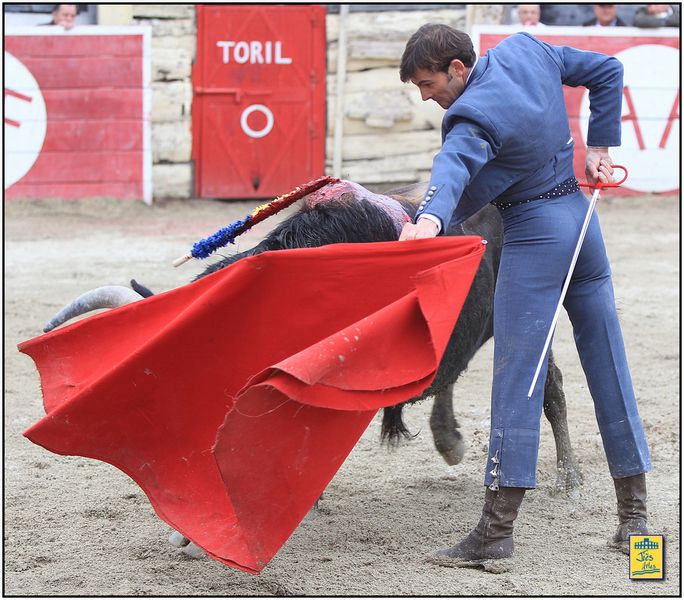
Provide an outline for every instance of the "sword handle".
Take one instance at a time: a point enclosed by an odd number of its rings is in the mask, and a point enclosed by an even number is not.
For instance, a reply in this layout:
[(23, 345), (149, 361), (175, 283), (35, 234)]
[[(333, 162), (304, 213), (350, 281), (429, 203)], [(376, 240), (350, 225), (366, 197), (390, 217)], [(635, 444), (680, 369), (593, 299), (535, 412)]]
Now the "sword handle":
[(612, 188), (619, 187), (627, 179), (628, 175), (628, 171), (624, 166), (615, 164), (616, 165), (612, 165), (613, 169), (619, 169), (625, 172), (622, 180), (605, 183), (599, 181), (596, 184), (582, 183), (577, 184), (582, 187), (586, 187), (594, 189)]

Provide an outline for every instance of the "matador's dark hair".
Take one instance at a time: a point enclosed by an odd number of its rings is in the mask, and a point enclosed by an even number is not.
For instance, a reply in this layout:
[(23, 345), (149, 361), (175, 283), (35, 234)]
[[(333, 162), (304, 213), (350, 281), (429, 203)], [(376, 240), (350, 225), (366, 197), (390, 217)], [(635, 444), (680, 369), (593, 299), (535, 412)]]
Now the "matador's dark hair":
[(403, 53), (400, 66), (400, 77), (403, 82), (409, 81), (419, 69), (426, 69), (432, 72), (447, 71), (452, 60), (457, 59), (461, 60), (465, 66), (469, 68), (473, 66), (476, 57), (471, 39), (467, 34), (444, 24), (426, 24), (419, 28), (410, 38)]

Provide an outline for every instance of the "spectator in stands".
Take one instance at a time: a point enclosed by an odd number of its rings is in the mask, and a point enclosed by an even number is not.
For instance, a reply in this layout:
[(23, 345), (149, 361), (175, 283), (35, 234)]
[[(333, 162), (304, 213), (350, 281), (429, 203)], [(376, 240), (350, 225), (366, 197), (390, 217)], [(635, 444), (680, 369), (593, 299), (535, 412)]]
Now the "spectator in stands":
[(61, 26), (68, 31), (76, 25), (75, 21), (78, 11), (76, 4), (57, 4), (51, 14), (52, 20), (44, 25), (57, 25)]
[(651, 28), (654, 27), (680, 27), (680, 5), (656, 4), (649, 4), (644, 7), (639, 8), (636, 13), (634, 19), (634, 26)]
[(595, 17), (583, 23), (584, 26), (598, 26), (602, 27), (625, 26), (627, 25), (617, 16), (617, 9), (615, 4), (595, 4), (593, 5)]
[(526, 27), (531, 26), (544, 26), (544, 24), (540, 22), (541, 9), (539, 4), (519, 4), (517, 8), (517, 16), (520, 23), (521, 24)]

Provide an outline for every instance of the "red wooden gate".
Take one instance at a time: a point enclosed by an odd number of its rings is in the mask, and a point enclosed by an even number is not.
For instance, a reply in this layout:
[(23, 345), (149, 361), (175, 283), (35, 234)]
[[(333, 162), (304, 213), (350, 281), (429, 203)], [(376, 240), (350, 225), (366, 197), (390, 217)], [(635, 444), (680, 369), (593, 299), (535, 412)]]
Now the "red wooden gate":
[(313, 5), (197, 5), (198, 46), (196, 63), (193, 67), (193, 158), (195, 162), (195, 193), (201, 197), (237, 198), (270, 197), (285, 193), (297, 185), (323, 174), (325, 151), (325, 64), (326, 48), (324, 7)]

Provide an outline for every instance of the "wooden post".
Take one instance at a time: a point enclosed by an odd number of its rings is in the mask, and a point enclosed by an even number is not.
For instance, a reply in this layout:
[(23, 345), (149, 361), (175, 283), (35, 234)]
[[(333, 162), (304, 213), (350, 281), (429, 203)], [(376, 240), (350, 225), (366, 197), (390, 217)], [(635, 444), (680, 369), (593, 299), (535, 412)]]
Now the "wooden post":
[(334, 138), (333, 141), (333, 177), (341, 177), (342, 163), (343, 129), (344, 117), (344, 100), (346, 73), (347, 51), (347, 32), (346, 21), (349, 10), (349, 6), (345, 4), (340, 5), (339, 22), (338, 51), (336, 83), (335, 112)]

